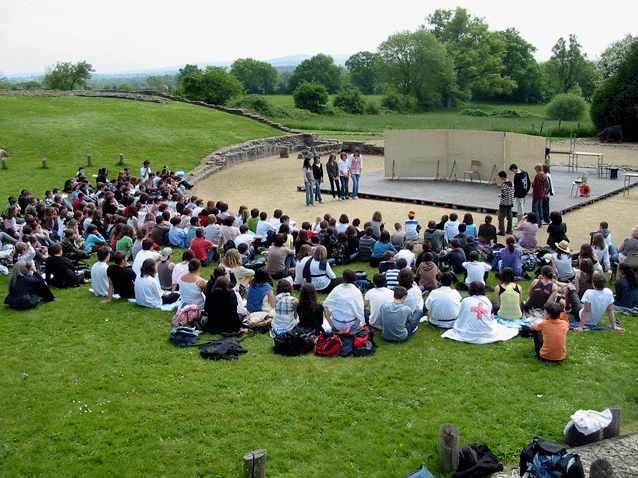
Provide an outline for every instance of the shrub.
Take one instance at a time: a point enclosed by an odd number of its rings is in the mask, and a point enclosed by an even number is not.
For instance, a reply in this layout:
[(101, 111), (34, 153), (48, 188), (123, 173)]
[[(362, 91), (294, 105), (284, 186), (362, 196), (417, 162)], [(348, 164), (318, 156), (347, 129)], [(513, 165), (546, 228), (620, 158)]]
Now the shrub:
[(395, 91), (388, 91), (383, 97), (381, 103), (383, 107), (389, 110), (398, 112), (403, 113), (415, 110), (417, 102), (415, 98), (407, 95), (403, 95)]
[(296, 107), (302, 109), (306, 109), (315, 113), (319, 113), (321, 106), (327, 104), (329, 97), (326, 87), (319, 83), (314, 83), (304, 82), (294, 91), (293, 96), (294, 102)]
[(380, 107), (376, 102), (372, 101), (367, 101), (365, 105), (365, 113), (369, 115), (379, 115), (381, 111)]
[(248, 95), (240, 99), (230, 102), (228, 106), (235, 108), (244, 108), (261, 115), (268, 117), (279, 116), (279, 117), (283, 116), (283, 108), (279, 108), (271, 104), (264, 98), (257, 95)]
[(479, 109), (473, 108), (464, 108), (460, 113), (461, 115), (472, 116), (481, 117), (485, 117), (489, 115), (485, 112)]
[(573, 94), (568, 93), (556, 95), (552, 101), (547, 105), (546, 113), (548, 117), (559, 121), (558, 128), (560, 130), (562, 120), (578, 120), (583, 117), (587, 109), (587, 106), (583, 98)]
[(360, 92), (357, 88), (346, 89), (342, 87), (333, 99), (333, 105), (347, 113), (354, 114), (364, 114), (366, 104)]

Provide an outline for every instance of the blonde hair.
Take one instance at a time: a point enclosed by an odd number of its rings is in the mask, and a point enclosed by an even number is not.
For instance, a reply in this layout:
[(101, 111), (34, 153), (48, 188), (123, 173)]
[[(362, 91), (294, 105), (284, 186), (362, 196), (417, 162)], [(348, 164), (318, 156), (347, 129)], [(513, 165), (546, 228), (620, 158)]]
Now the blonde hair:
[(631, 238), (638, 240), (638, 226), (635, 226), (631, 231)]
[(222, 260), (222, 264), (230, 268), (238, 267), (243, 265), (243, 261), (237, 249), (229, 249), (225, 254), (224, 258)]
[(325, 246), (321, 245), (316, 248), (316, 249), (314, 253), (313, 259), (317, 261), (321, 261), (327, 259), (327, 250)]

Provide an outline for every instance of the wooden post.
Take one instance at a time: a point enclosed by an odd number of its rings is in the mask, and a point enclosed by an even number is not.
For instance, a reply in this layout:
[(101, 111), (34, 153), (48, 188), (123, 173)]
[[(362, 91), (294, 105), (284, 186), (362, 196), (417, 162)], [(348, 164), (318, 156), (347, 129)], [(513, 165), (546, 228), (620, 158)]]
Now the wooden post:
[(49, 168), (48, 167), (48, 162), (47, 158), (42, 158), (42, 167), (45, 169)]
[(8, 169), (8, 161), (6, 157), (2, 157), (1, 159), (2, 163), (2, 169), (4, 170)]
[(120, 154), (119, 156), (120, 156), (119, 164), (122, 165), (126, 164), (125, 163), (124, 154)]
[(612, 421), (609, 426), (608, 426), (602, 430), (602, 438), (605, 439), (615, 437), (620, 435), (620, 431), (621, 417), (622, 407), (608, 407), (612, 414)]
[(443, 473), (447, 473), (456, 472), (459, 464), (459, 438), (460, 434), (457, 428), (450, 424), (444, 424), (441, 428), (439, 434), (439, 452), (441, 468)]
[(259, 449), (248, 453), (243, 456), (244, 462), (244, 478), (266, 478), (266, 458), (267, 450), (263, 449)]
[(93, 163), (92, 154), (88, 154), (87, 158), (88, 166), (88, 167), (92, 167), (93, 165)]
[(289, 156), (289, 151), (288, 147), (282, 147), (280, 150), (280, 158), (288, 158)]

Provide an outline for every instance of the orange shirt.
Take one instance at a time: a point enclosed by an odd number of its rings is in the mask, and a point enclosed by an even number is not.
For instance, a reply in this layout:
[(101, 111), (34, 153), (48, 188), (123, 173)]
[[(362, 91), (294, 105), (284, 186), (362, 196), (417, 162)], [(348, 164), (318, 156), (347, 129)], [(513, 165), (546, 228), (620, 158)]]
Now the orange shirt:
[(543, 335), (543, 345), (540, 351), (540, 356), (545, 359), (555, 361), (563, 360), (566, 356), (566, 339), (570, 324), (561, 318), (557, 319), (549, 319), (533, 324), (530, 329), (542, 331)]

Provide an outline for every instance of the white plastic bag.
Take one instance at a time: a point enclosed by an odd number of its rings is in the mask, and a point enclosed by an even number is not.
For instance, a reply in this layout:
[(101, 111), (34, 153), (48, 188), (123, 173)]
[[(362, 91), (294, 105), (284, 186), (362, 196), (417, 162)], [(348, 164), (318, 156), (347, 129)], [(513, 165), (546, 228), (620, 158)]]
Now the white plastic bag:
[(598, 412), (594, 410), (579, 410), (572, 415), (570, 420), (564, 430), (564, 435), (567, 435), (572, 426), (575, 426), (578, 431), (585, 435), (588, 435), (596, 432), (610, 425), (613, 419), (611, 410), (606, 409), (602, 412)]

